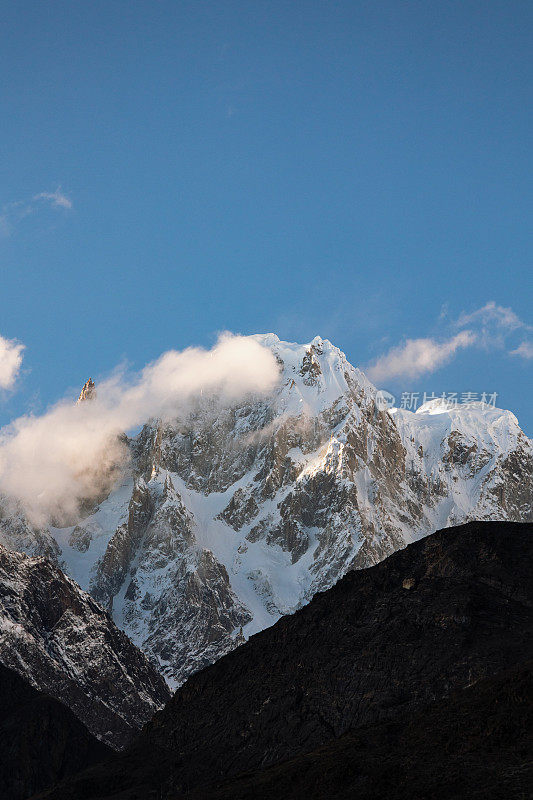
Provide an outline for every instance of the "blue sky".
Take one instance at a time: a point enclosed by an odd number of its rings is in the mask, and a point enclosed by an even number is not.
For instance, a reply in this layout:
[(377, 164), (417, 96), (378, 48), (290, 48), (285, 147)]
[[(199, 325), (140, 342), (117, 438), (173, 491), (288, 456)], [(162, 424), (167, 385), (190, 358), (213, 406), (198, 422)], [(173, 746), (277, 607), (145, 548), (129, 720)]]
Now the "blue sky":
[[(0, 14), (1, 109), (0, 256), (2, 298), (0, 334), (26, 345), (19, 378), (2, 396), (0, 422), (29, 410), (38, 412), (86, 379), (105, 375), (124, 359), (137, 369), (169, 348), (212, 344), (221, 329), (244, 333), (271, 331), (288, 340), (306, 341), (319, 334), (343, 348), (351, 362), (364, 368), (379, 359), (379, 384), (393, 392), (498, 392), (498, 404), (512, 409), (529, 435), (533, 434), (531, 333), (533, 6), (530, 2), (439, 2), (259, 2), (96, 2), (4, 2)], [(430, 359), (426, 371), (412, 371), (411, 355)]]

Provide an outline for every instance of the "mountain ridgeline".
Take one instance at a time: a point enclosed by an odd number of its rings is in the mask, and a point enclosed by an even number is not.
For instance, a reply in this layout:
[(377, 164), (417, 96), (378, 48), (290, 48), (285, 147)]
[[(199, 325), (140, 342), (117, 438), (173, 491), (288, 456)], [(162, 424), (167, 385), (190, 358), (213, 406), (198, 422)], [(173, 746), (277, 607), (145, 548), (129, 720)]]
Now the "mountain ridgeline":
[(285, 617), (209, 667), (191, 677), (155, 716), (128, 750), (56, 787), (48, 797), (57, 800), (126, 800), (233, 799), (360, 797), (364, 800), (405, 800), (409, 797), (521, 799), (531, 795), (532, 775), (533, 560), (533, 524), (474, 522), (441, 531), (411, 545), (369, 569), (353, 571), (293, 615)]
[[(446, 409), (433, 400), (416, 412), (381, 409), (374, 386), (329, 342), (318, 337), (306, 345), (289, 344), (271, 334), (255, 337), (272, 351), (279, 365), (280, 383), (271, 396), (250, 397), (238, 404), (222, 406), (211, 398), (200, 398), (196, 406), (174, 420), (150, 420), (136, 437), (127, 440), (132, 464), (115, 490), (74, 525), (66, 528), (33, 528), (21, 514), (4, 513), (0, 522), (0, 538), (8, 548), (51, 558), (99, 602), (174, 687), (281, 618), (307, 604), (316, 593), (329, 588), (351, 569), (373, 566), (395, 551), (437, 529), (475, 519), (526, 521), (533, 520), (533, 448), (513, 414), (477, 402)], [(80, 395), (80, 402), (90, 401), (97, 389), (89, 380)]]

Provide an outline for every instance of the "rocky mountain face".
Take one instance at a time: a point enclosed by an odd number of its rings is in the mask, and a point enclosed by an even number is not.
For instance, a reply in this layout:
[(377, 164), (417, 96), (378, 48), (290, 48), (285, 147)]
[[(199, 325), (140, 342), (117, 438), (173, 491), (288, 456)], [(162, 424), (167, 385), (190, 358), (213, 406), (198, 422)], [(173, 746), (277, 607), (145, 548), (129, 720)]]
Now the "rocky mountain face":
[(96, 389), (94, 381), (90, 377), (85, 383), (81, 391), (77, 401), (78, 404), (84, 401), (90, 400), (96, 398)]
[(0, 662), (20, 675), (29, 684), (65, 704), (97, 738), (115, 748), (123, 747), (169, 696), (168, 688), (157, 671), (146, 658), (114, 624), (109, 616), (94, 600), (63, 574), (60, 568), (44, 558), (28, 556), (8, 551), (0, 545)]
[(211, 666), (192, 676), (145, 728), (128, 751), (53, 790), (54, 800), (157, 798), (161, 799), (229, 797), (307, 797), (352, 796), (347, 790), (352, 785), (366, 798), (391, 797), (525, 797), (531, 772), (531, 666), (533, 655), (533, 524), (474, 522), (439, 532), (408, 546), (372, 568), (351, 572), (295, 614), (287, 616)]
[(62, 779), (111, 756), (112, 751), (92, 736), (71, 710), (58, 701), (38, 691), (14, 671), (0, 665), (0, 796), (4, 800), (24, 800), (52, 786)]
[(172, 686), (178, 686), (192, 673), (225, 654), (253, 634), (306, 604), (316, 592), (329, 588), (349, 570), (375, 564), (394, 551), (439, 528), (474, 519), (532, 520), (533, 448), (512, 413), (477, 403), (446, 410), (433, 401), (415, 412), (381, 409), (373, 385), (329, 342), (318, 337), (306, 345), (288, 344), (272, 334), (255, 337), (275, 354), (280, 370), (279, 388), (270, 397), (252, 397), (237, 405), (222, 407), (212, 398), (202, 397), (188, 413), (170, 421), (152, 420), (128, 444), (132, 464), (117, 489), (73, 527), (35, 530), (11, 511), (0, 520), (0, 535), (7, 547), (50, 556), (111, 613), (114, 620), (159, 668)]

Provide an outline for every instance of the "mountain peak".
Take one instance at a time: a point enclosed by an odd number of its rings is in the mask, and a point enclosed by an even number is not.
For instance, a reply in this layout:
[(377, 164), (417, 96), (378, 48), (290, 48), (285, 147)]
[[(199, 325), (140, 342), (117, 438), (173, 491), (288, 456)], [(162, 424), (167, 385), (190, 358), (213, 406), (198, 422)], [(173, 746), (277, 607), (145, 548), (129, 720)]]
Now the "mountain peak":
[(90, 376), (82, 388), (82, 389), (78, 398), (77, 403), (80, 403), (84, 401), (96, 399), (96, 392), (95, 383)]
[[(48, 554), (113, 614), (114, 621), (145, 651), (173, 686), (240, 643), (240, 627), (246, 639), (307, 602), (317, 592), (325, 590), (351, 569), (369, 566), (429, 532), (474, 518), (531, 520), (533, 447), (511, 413), (469, 402), (448, 410), (430, 402), (416, 413), (400, 408), (383, 410), (376, 401), (376, 389), (336, 346), (319, 336), (304, 344), (281, 341), (274, 333), (250, 337), (272, 351), (279, 368), (279, 383), (272, 395), (252, 397), (225, 409), (199, 404), (177, 420), (149, 421), (138, 435), (127, 442), (132, 457), (120, 484), (73, 528), (53, 528), (36, 534), (18, 518), (3, 521), (0, 536), (12, 548)], [(89, 378), (79, 400), (94, 396), (94, 382)]]

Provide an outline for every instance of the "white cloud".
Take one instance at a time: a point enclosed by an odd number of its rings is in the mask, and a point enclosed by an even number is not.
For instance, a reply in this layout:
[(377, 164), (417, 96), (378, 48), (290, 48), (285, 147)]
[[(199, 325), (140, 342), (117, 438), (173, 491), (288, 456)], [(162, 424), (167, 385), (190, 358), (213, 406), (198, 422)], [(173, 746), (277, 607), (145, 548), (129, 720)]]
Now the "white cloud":
[(511, 308), (502, 306), (490, 301), (480, 308), (468, 314), (463, 312), (457, 321), (456, 326), (460, 328), (467, 326), (476, 329), (479, 344), (488, 349), (502, 349), (506, 347), (508, 339), (512, 334), (518, 331), (532, 331), (533, 327), (524, 322)]
[(462, 327), (469, 326), (475, 323), (486, 325), (493, 323), (502, 328), (512, 331), (519, 328), (528, 327), (511, 308), (507, 308), (496, 304), (495, 301), (490, 301), (482, 307), (468, 314), (464, 312), (461, 314), (457, 322), (458, 327)]
[(525, 340), (518, 347), (510, 352), (511, 355), (517, 355), (529, 360), (533, 358), (533, 341), (529, 341)]
[(443, 342), (439, 342), (431, 338), (408, 339), (402, 344), (394, 347), (374, 362), (365, 372), (374, 383), (378, 383), (390, 379), (401, 377), (415, 378), (423, 374), (432, 372), (446, 363), (451, 359), (458, 349), (469, 347), (475, 343), (477, 337), (472, 331), (466, 330)]
[(126, 458), (125, 448), (118, 435), (143, 423), (151, 417), (173, 418), (185, 413), (200, 395), (217, 407), (250, 394), (272, 391), (279, 377), (278, 367), (272, 352), (251, 338), (224, 334), (212, 350), (193, 348), (181, 352), (169, 351), (132, 378), (120, 373), (98, 384), (95, 399), (76, 404), (70, 399), (62, 401), (43, 415), (21, 417), (0, 432), (0, 492), (19, 501), (34, 524), (41, 524), (52, 519), (64, 521), (75, 518), (81, 502), (109, 488), (117, 478)]
[[(375, 383), (399, 377), (415, 378), (425, 373), (433, 372), (452, 358), (459, 349), (475, 345), (487, 349), (507, 349), (511, 338), (519, 332), (525, 333), (533, 331), (533, 327), (525, 322), (510, 308), (499, 305), (494, 301), (489, 301), (483, 306), (469, 313), (463, 312), (455, 322), (450, 322), (447, 326), (449, 331), (461, 329), (459, 333), (440, 342), (432, 338), (410, 339), (392, 348), (367, 368), (366, 373)], [(533, 358), (533, 342), (526, 340), (513, 350), (507, 351), (511, 355), (518, 355), (526, 359)], [(448, 306), (444, 303), (438, 320), (442, 322), (448, 314)]]
[(45, 205), (53, 209), (62, 209), (66, 211), (70, 210), (74, 207), (72, 201), (59, 187), (53, 192), (41, 192), (35, 195), (29, 200), (17, 200), (6, 203), (1, 207), (0, 216), (0, 238), (6, 238), (12, 235), (23, 219), (38, 212), (39, 208)]
[(32, 200), (37, 201), (42, 200), (50, 202), (53, 206), (63, 208), (68, 210), (72, 209), (73, 205), (72, 200), (62, 192), (60, 186), (53, 192), (42, 192), (34, 196)]
[(0, 235), (3, 239), (9, 237), (20, 222), (34, 212), (32, 204), (24, 201), (14, 201), (2, 205), (2, 212), (0, 215)]
[(24, 345), (14, 340), (10, 340), (0, 336), (0, 389), (8, 390), (12, 388), (18, 376), (22, 362), (23, 356)]

